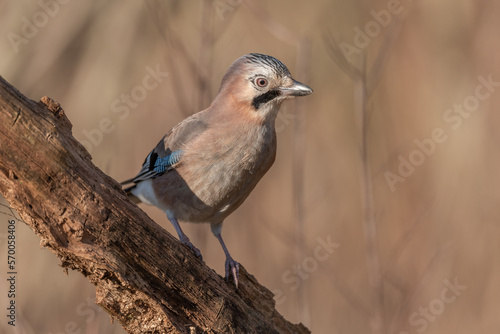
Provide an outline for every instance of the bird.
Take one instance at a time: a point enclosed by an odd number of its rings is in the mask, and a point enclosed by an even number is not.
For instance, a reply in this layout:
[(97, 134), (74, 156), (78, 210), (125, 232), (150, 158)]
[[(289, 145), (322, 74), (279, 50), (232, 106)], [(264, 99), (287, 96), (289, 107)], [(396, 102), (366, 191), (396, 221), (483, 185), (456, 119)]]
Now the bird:
[(169, 130), (156, 146), (147, 156), (138, 175), (121, 183), (129, 198), (136, 202), (152, 205), (164, 211), (178, 234), (179, 240), (191, 250), (198, 258), (202, 259), (201, 253), (191, 242), (179, 225), (179, 221), (197, 223), (209, 223), (225, 254), (225, 277), (228, 282), (232, 276), (237, 290), (239, 279), (239, 263), (232, 258), (223, 240), (221, 233), (224, 220), (241, 205), (275, 161), (277, 145), (275, 122), (282, 102), (294, 97), (310, 95), (313, 91), (309, 86), (293, 79), (287, 67), (279, 60), (271, 56), (258, 53), (249, 53), (235, 60), (224, 75), (218, 92), (212, 103), (205, 109), (186, 118)]

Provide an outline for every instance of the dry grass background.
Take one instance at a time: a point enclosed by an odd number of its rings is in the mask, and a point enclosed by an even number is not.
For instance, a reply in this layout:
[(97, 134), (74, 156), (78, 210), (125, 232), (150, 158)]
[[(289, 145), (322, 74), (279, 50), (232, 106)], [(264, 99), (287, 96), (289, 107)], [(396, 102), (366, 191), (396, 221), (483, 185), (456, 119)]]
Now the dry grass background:
[[(275, 2), (228, 0), (186, 1), (66, 1), (45, 23), (40, 15), (38, 31), (15, 49), (7, 36), (22, 35), (23, 18), (32, 19), (48, 1), (4, 1), (0, 1), (0, 74), (34, 101), (47, 94), (61, 103), (70, 118), (76, 139), (85, 140), (84, 132), (96, 129), (103, 118), (110, 119), (113, 127), (91, 151), (94, 163), (118, 181), (134, 175), (148, 152), (168, 129), (190, 114), (207, 106), (216, 93), (223, 73), (235, 58), (252, 51), (270, 54), (285, 62), (296, 78), (314, 87), (315, 93), (296, 104), (286, 103), (277, 122), (280, 131), (277, 161), (242, 207), (227, 219), (223, 233), (231, 254), (265, 285), (279, 294), (278, 308), (290, 321), (303, 322), (315, 333), (500, 333), (499, 208), (500, 163), (498, 151), (500, 94), (497, 87), (454, 129), (442, 118), (448, 108), (472, 100), (480, 76), (500, 82), (499, 2), (492, 0), (401, 0), (373, 1), (301, 1)], [(39, 247), (38, 239), (24, 224), (18, 224), (18, 324), (14, 329), (6, 324), (6, 280), (0, 279), (0, 333), (123, 333), (122, 328), (92, 303), (95, 289), (78, 273), (72, 271), (66, 278), (53, 255)], [(359, 87), (331, 58), (331, 39), (355, 45), (355, 27), (362, 29), (374, 19), (370, 12), (386, 9), (393, 4), (402, 12), (390, 16), (393, 24), (398, 17), (402, 22), (390, 48), (383, 43), (393, 26), (381, 28), (365, 49), (367, 69), (371, 69), (378, 54), (385, 52), (386, 65), (374, 81), (378, 84), (367, 104), (367, 127), (364, 133), (359, 126)], [(400, 155), (407, 159), (418, 148), (414, 141), (428, 139), (437, 127), (442, 129), (446, 139), (392, 191), (386, 181), (385, 172), (397, 173)], [(208, 265), (223, 274), (224, 254), (206, 225), (183, 225), (186, 232), (202, 252)], [(148, 67), (157, 68), (169, 74), (126, 114), (113, 112), (113, 101), (141, 85)], [(361, 137), (365, 136), (373, 186), (373, 223), (364, 219)], [(0, 217), (0, 277), (6, 277), (6, 215)], [(164, 214), (155, 208), (143, 207), (154, 220), (174, 233)], [(315, 253), (320, 238), (339, 244), (332, 254)], [(370, 249), (366, 230), (376, 231), (375, 249)], [(463, 290), (442, 292), (456, 280)], [(357, 67), (363, 62), (360, 56), (349, 57)], [(372, 278), (380, 277), (380, 283), (370, 284)]]

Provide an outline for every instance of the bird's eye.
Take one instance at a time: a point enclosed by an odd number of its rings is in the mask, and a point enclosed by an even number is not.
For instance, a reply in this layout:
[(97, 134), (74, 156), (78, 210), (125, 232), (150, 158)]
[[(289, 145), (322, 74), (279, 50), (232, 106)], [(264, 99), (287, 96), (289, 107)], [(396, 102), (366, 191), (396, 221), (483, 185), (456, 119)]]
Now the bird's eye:
[(262, 77), (257, 77), (254, 81), (257, 86), (260, 87), (266, 87), (268, 84), (268, 80), (266, 78)]

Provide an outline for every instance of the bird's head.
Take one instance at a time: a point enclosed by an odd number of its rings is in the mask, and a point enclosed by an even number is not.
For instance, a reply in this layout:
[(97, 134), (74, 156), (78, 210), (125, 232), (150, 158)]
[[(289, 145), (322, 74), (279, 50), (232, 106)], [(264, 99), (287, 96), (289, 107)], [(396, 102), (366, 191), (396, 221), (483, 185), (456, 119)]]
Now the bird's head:
[(262, 54), (252, 53), (241, 57), (234, 62), (227, 71), (222, 80), (219, 96), (225, 100), (229, 98), (236, 104), (263, 119), (274, 119), (279, 111), (279, 107), (285, 99), (297, 96), (303, 96), (311, 94), (313, 91), (310, 87), (293, 79), (289, 71), (285, 65), (276, 58)]

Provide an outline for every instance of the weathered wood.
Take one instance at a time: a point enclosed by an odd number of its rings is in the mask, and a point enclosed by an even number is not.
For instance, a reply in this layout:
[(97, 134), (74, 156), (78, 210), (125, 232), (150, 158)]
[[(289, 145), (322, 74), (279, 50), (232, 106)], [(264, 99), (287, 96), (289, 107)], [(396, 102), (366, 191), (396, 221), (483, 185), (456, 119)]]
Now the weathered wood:
[(237, 290), (199, 260), (181, 243), (149, 218), (145, 213), (128, 199), (117, 183), (92, 164), (90, 155), (72, 136), (70, 123), (60, 105), (46, 96), (38, 103), (27, 98), (0, 77), (0, 191), (28, 225), (38, 234), (42, 243), (60, 258), (63, 267), (78, 270), (96, 286), (97, 303), (121, 323), (128, 333), (309, 333), (302, 324), (294, 325), (288, 322), (276, 311), (272, 293), (240, 266), (240, 286)]

